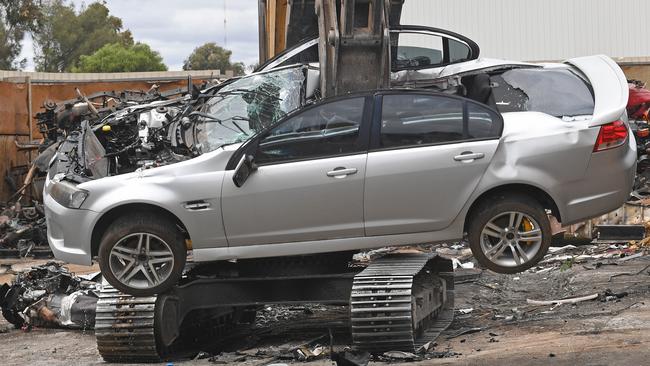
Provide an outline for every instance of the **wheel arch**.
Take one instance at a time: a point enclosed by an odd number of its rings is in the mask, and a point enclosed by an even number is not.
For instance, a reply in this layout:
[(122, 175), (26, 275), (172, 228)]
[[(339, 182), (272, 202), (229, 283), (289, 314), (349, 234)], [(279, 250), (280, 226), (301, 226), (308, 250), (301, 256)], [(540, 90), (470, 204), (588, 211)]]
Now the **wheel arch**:
[(156, 205), (148, 203), (129, 203), (112, 208), (101, 216), (93, 228), (91, 236), (91, 257), (97, 256), (101, 239), (108, 228), (114, 221), (122, 215), (128, 213), (133, 213), (138, 212), (165, 217), (173, 221), (181, 228), (186, 239), (191, 239), (188, 230), (181, 220), (173, 213), (166, 209)]
[(538, 202), (544, 208), (551, 211), (552, 215), (561, 223), (561, 214), (559, 209), (552, 196), (542, 189), (533, 185), (522, 183), (513, 183), (494, 187), (484, 192), (475, 199), (468, 210), (466, 215), (463, 230), (467, 232), (469, 221), (471, 220), (472, 214), (479, 205), (495, 196), (504, 195), (524, 195)]

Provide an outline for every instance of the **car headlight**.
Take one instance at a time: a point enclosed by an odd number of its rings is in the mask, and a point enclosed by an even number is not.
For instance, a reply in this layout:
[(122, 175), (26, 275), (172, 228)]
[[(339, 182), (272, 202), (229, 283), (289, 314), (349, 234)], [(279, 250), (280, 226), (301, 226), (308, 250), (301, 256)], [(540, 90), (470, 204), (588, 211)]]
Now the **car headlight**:
[(68, 208), (79, 209), (88, 196), (88, 191), (78, 188), (74, 185), (63, 181), (53, 182), (49, 188), (49, 194), (58, 203)]

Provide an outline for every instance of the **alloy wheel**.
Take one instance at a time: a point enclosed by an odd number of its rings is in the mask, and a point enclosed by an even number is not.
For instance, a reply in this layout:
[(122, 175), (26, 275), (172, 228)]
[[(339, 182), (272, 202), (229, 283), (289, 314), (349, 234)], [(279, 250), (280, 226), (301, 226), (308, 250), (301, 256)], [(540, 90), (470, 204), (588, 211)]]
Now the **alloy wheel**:
[(174, 256), (170, 246), (166, 242), (156, 235), (149, 233), (134, 233), (126, 236), (119, 240), (110, 251), (109, 262), (110, 269), (115, 278), (123, 284), (133, 288), (141, 289), (145, 289), (154, 287), (165, 281), (171, 274), (174, 264)]
[(511, 211), (501, 213), (495, 216), (484, 226), (480, 236), (480, 241), (481, 249), (486, 258), (495, 264), (506, 267), (518, 267), (528, 262), (536, 256), (542, 246), (542, 231), (540, 225), (534, 218), (527, 214), (520, 212)]

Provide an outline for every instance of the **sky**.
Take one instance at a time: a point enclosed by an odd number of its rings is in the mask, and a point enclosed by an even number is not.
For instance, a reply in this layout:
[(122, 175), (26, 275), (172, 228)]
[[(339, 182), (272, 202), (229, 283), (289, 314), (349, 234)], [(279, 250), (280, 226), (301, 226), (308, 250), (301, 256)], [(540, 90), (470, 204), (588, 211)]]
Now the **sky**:
[[(170, 71), (181, 70), (184, 61), (195, 48), (207, 42), (214, 42), (232, 51), (231, 62), (244, 62), (248, 65), (258, 62), (258, 23), (257, 0), (105, 0), (111, 14), (122, 19), (124, 28), (131, 30), (135, 41), (146, 43), (161, 54)], [(28, 59), (27, 71), (33, 71), (33, 44), (28, 36), (23, 42), (23, 48), (21, 56)], [(79, 8), (84, 1), (77, 0), (72, 2)], [(86, 5), (93, 2), (86, 0)], [(224, 27), (224, 13), (226, 22)]]

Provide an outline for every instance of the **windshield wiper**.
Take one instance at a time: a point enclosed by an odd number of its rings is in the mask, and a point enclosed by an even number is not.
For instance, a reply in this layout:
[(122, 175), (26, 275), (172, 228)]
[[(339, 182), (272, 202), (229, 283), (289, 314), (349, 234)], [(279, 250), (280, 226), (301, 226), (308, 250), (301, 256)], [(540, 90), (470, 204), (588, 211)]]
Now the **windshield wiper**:
[(236, 94), (252, 93), (253, 94), (262, 95), (282, 102), (282, 98), (279, 97), (259, 90), (252, 90), (240, 88), (241, 89), (234, 89), (226, 91), (218, 92), (214, 95), (217, 96), (224, 96)]
[(202, 112), (195, 111), (195, 112), (191, 112), (189, 116), (198, 116), (220, 124), (223, 127), (231, 130), (237, 132), (236, 130), (222, 124), (224, 123), (222, 122), (230, 120), (237, 129), (242, 133), (247, 136), (249, 136), (249, 134), (235, 122), (235, 120), (246, 121), (251, 121), (248, 118), (240, 116), (235, 116), (224, 119), (223, 120), (215, 117), (209, 114)]

